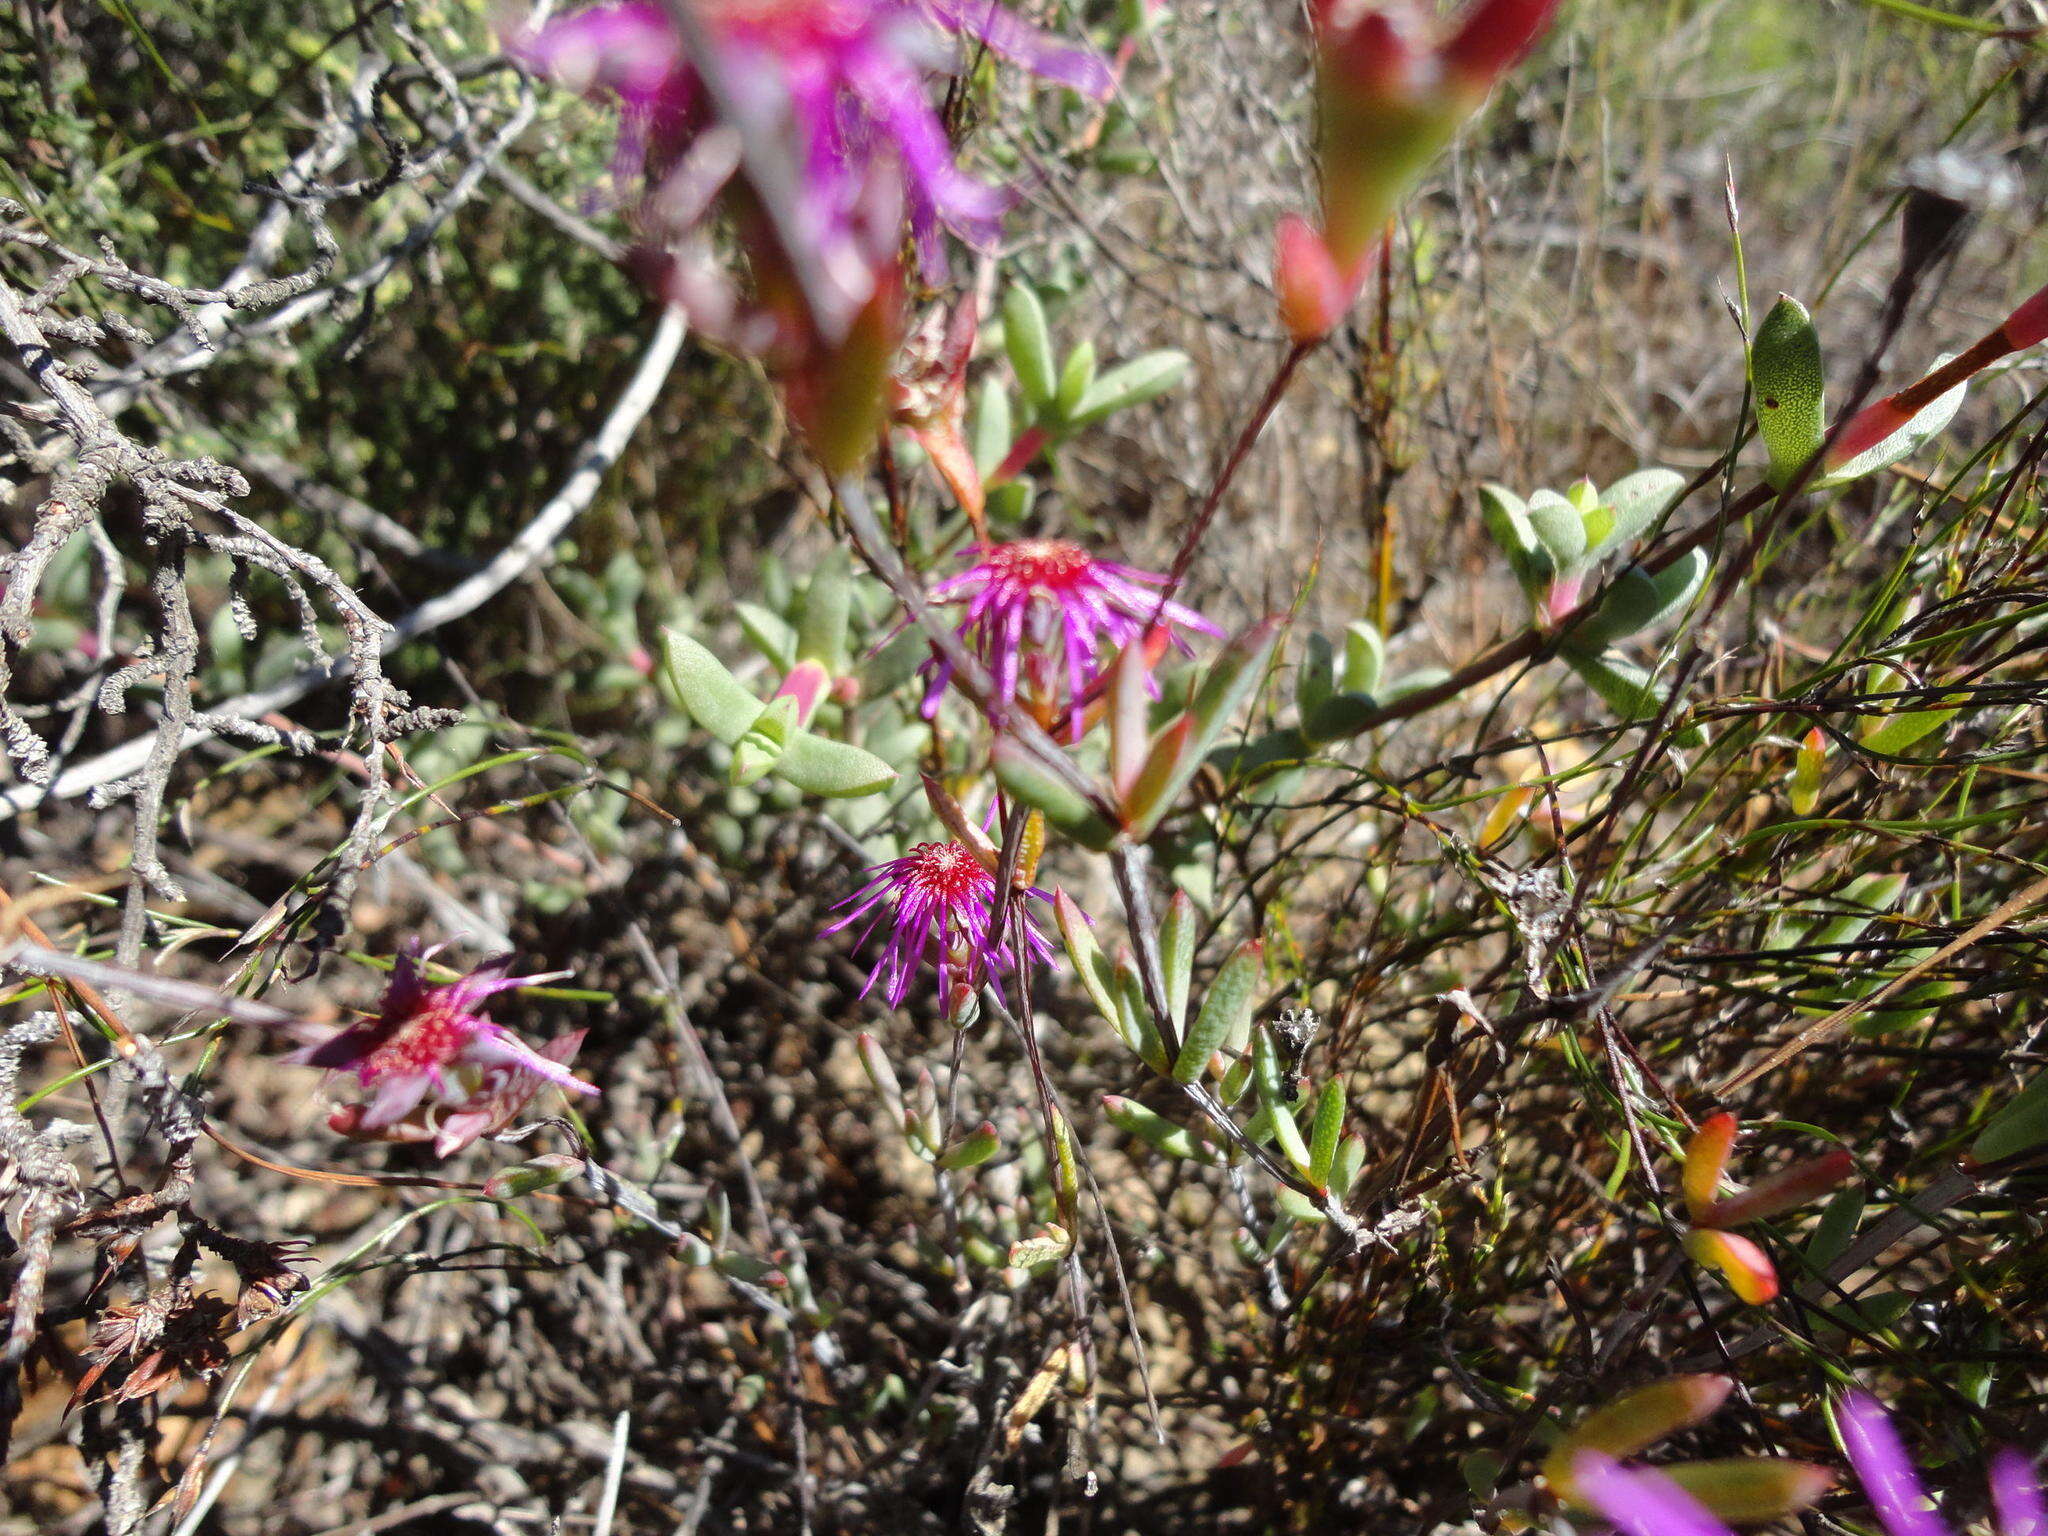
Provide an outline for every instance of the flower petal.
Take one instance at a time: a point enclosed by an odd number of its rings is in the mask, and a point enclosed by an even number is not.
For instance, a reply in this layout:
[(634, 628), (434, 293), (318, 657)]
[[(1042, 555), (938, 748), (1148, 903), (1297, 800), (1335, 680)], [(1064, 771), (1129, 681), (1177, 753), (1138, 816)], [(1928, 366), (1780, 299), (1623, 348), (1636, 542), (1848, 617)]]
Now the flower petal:
[(1999, 1536), (2048, 1536), (2048, 1509), (2032, 1465), (2023, 1455), (2008, 1449), (1995, 1454), (1991, 1464), (1991, 1488), (1998, 1521)]
[(1857, 1478), (1889, 1536), (1950, 1536), (1936, 1512), (1884, 1408), (1868, 1394), (1853, 1391), (1842, 1400), (1839, 1416), (1842, 1443)]
[(1645, 1469), (1628, 1469), (1597, 1451), (1584, 1451), (1573, 1464), (1574, 1483), (1586, 1502), (1628, 1536), (1732, 1536), (1732, 1532), (1693, 1498), (1662, 1475)]

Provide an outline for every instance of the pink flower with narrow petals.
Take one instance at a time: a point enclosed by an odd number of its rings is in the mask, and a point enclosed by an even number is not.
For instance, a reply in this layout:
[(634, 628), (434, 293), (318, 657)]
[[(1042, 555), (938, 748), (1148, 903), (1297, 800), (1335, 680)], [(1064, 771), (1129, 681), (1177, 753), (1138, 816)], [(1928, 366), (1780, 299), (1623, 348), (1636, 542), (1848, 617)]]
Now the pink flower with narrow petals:
[(285, 1056), (285, 1061), (353, 1074), (370, 1095), (367, 1102), (338, 1108), (329, 1124), (338, 1132), (363, 1139), (422, 1140), (432, 1134), (442, 1156), (507, 1123), (543, 1085), (594, 1096), (600, 1090), (571, 1073), (566, 1066), (583, 1037), (580, 1031), (535, 1050), (481, 1011), (496, 993), (558, 979), (567, 972), (517, 977), (504, 974), (513, 957), (508, 954), (490, 959), (449, 985), (426, 983), (420, 964), (433, 953), (412, 944), (398, 955), (377, 1015)]
[[(969, 568), (937, 584), (929, 594), (933, 603), (963, 605), (960, 634), (990, 670), (998, 705), (1021, 700), (1048, 725), (1065, 708), (1074, 735), (1081, 732), (1085, 700), (1118, 652), (1143, 633), (1157, 612), (1163, 634), (1184, 653), (1190, 652), (1185, 630), (1220, 637), (1222, 630), (1184, 604), (1159, 599), (1168, 578), (1093, 556), (1079, 545), (1065, 540), (1035, 539), (969, 547)], [(927, 717), (933, 714), (953, 669), (936, 656), (924, 668), (928, 683), (924, 706)]]
[[(822, 930), (830, 935), (867, 918), (858, 938), (864, 943), (881, 925), (888, 924), (888, 939), (862, 993), (863, 997), (880, 982), (891, 1006), (900, 1006), (920, 965), (929, 953), (935, 957), (941, 999), (951, 1011), (956, 981), (971, 987), (1019, 968), (1015, 943), (995, 932), (1001, 912), (994, 878), (974, 851), (958, 841), (918, 843), (905, 856), (871, 867), (861, 888), (837, 907), (846, 914)], [(1051, 944), (1027, 918), (1023, 926), (1026, 960), (1050, 961)], [(1029, 895), (1048, 901), (1047, 893), (1033, 889)]]

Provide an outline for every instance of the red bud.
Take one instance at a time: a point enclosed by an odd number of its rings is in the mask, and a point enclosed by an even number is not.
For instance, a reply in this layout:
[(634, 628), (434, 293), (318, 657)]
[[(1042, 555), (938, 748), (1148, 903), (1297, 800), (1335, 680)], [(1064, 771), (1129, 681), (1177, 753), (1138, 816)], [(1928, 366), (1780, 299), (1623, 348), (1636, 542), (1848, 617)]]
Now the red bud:
[(1821, 1157), (1796, 1164), (1734, 1196), (1715, 1201), (1705, 1213), (1695, 1213), (1695, 1219), (1705, 1225), (1724, 1228), (1775, 1215), (1813, 1201), (1839, 1185), (1855, 1171), (1854, 1160), (1847, 1151), (1837, 1149)]
[(1681, 1181), (1684, 1198), (1692, 1220), (1699, 1222), (1718, 1200), (1720, 1182), (1731, 1153), (1738, 1128), (1736, 1116), (1722, 1111), (1702, 1122), (1687, 1146)]
[(1340, 321), (1356, 295), (1359, 283), (1341, 273), (1321, 235), (1304, 219), (1291, 214), (1282, 220), (1276, 232), (1275, 280), (1281, 316), (1295, 342), (1304, 346), (1322, 339)]
[(1775, 1298), (1778, 1292), (1778, 1280), (1772, 1262), (1759, 1246), (1741, 1235), (1714, 1229), (1696, 1228), (1685, 1234), (1684, 1245), (1687, 1254), (1703, 1266), (1719, 1270), (1740, 1299), (1752, 1305), (1761, 1305)]
[(1459, 29), (1440, 54), (1447, 73), (1478, 92), (1484, 92), (1528, 51), (1550, 23), (1559, 0), (1481, 0), (1467, 12)]
[(797, 706), (796, 725), (801, 726), (807, 724), (830, 684), (830, 677), (825, 667), (816, 660), (801, 661), (786, 674), (773, 697), (793, 697)]

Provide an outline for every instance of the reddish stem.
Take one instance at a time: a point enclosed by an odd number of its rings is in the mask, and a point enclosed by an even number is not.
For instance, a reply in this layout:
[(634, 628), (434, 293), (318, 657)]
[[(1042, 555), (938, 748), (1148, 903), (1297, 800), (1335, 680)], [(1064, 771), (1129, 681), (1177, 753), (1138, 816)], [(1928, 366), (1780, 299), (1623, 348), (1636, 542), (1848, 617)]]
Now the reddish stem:
[(1300, 363), (1315, 348), (1315, 341), (1293, 343), (1249, 419), (1235, 440), (1201, 506), (1183, 538), (1166, 583), (1160, 594), (1147, 628), (1158, 626), (1166, 603), (1175, 596), (1216, 513), (1246, 458), (1284, 395)]

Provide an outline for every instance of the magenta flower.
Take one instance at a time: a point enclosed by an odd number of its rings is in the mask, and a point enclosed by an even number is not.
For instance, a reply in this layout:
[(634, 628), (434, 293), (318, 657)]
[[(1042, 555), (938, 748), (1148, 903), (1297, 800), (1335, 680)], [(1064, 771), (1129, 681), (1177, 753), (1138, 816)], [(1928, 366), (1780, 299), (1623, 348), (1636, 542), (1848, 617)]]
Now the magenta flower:
[[(894, 247), (900, 227), (872, 228), (890, 187), (901, 185), (924, 265), (934, 276), (943, 269), (942, 227), (977, 245), (991, 244), (1009, 196), (962, 173), (928, 94), (928, 80), (967, 46), (983, 46), (1049, 79), (1098, 98), (1113, 84), (1106, 64), (1091, 52), (1060, 45), (989, 0), (693, 0), (721, 48), (726, 74), (762, 119), (780, 123), (801, 178), (802, 215), (824, 276), (845, 288), (846, 312), (817, 321), (833, 337), (869, 297), (873, 249)], [(589, 8), (512, 38), (511, 51), (531, 68), (577, 90), (618, 100), (622, 123), (613, 166), (618, 179), (643, 178), (647, 214), (664, 236), (695, 230), (738, 167), (736, 138), (717, 115), (659, 0), (624, 0)]]
[(283, 1058), (290, 1062), (352, 1073), (370, 1094), (367, 1103), (344, 1106), (329, 1121), (337, 1132), (366, 1139), (421, 1140), (432, 1134), (442, 1156), (507, 1123), (544, 1084), (592, 1096), (600, 1090), (572, 1074), (566, 1066), (583, 1037), (580, 1031), (535, 1050), (481, 1011), (495, 993), (556, 979), (563, 973), (515, 977), (503, 974), (513, 956), (496, 956), (449, 985), (426, 983), (419, 965), (434, 952), (412, 944), (398, 955), (377, 1015)]
[[(1221, 637), (1222, 631), (1193, 610), (1159, 596), (1168, 578), (1093, 557), (1077, 544), (1062, 540), (1035, 539), (969, 547), (970, 567), (931, 589), (933, 603), (965, 605), (959, 632), (991, 672), (996, 696), (991, 705), (1006, 705), (1020, 697), (1047, 725), (1057, 716), (1062, 680), (1072, 733), (1080, 735), (1087, 696), (1118, 653), (1158, 615), (1164, 636), (1185, 654), (1191, 650), (1181, 630)], [(950, 665), (935, 655), (924, 668), (928, 683), (923, 712), (931, 717), (952, 672)]]
[(1626, 1536), (1734, 1536), (1727, 1526), (1669, 1477), (1648, 1468), (1624, 1466), (1605, 1453), (1589, 1450), (1581, 1452), (1573, 1464), (1573, 1483), (1578, 1494)]
[[(1869, 1395), (1854, 1391), (1843, 1400), (1839, 1416), (1843, 1443), (1856, 1476), (1888, 1536), (1950, 1536), (1950, 1529), (1937, 1513), (1884, 1408)], [(1623, 1467), (1610, 1457), (1589, 1449), (1573, 1462), (1575, 1491), (1627, 1536), (1733, 1536), (1726, 1525), (1667, 1477), (1648, 1469)], [(1990, 1480), (1998, 1536), (2048, 1536), (2048, 1509), (2031, 1466), (2019, 1453), (2005, 1451), (1992, 1458)]]
[[(1889, 1536), (1950, 1536), (1946, 1524), (1939, 1518), (1885, 1410), (1872, 1396), (1854, 1391), (1842, 1401), (1839, 1416), (1843, 1445), (1857, 1477)], [(2048, 1510), (2030, 1464), (2018, 1453), (2006, 1450), (1993, 1457), (1989, 1474), (1999, 1536), (2048, 1536)]]
[[(884, 994), (892, 1006), (900, 1006), (924, 957), (934, 950), (941, 1000), (951, 1013), (956, 979), (970, 987), (1019, 966), (1014, 942), (992, 931), (999, 916), (995, 879), (974, 851), (958, 841), (918, 843), (904, 856), (870, 868), (864, 885), (835, 909), (846, 913), (822, 931), (833, 934), (867, 917), (858, 939), (863, 943), (886, 921), (890, 928), (882, 955), (870, 975), (862, 996), (886, 978)], [(1026, 917), (1024, 930), (1027, 958), (1047, 962), (1053, 953), (1049, 942)], [(1033, 889), (1029, 894), (1047, 900), (1046, 893)]]

